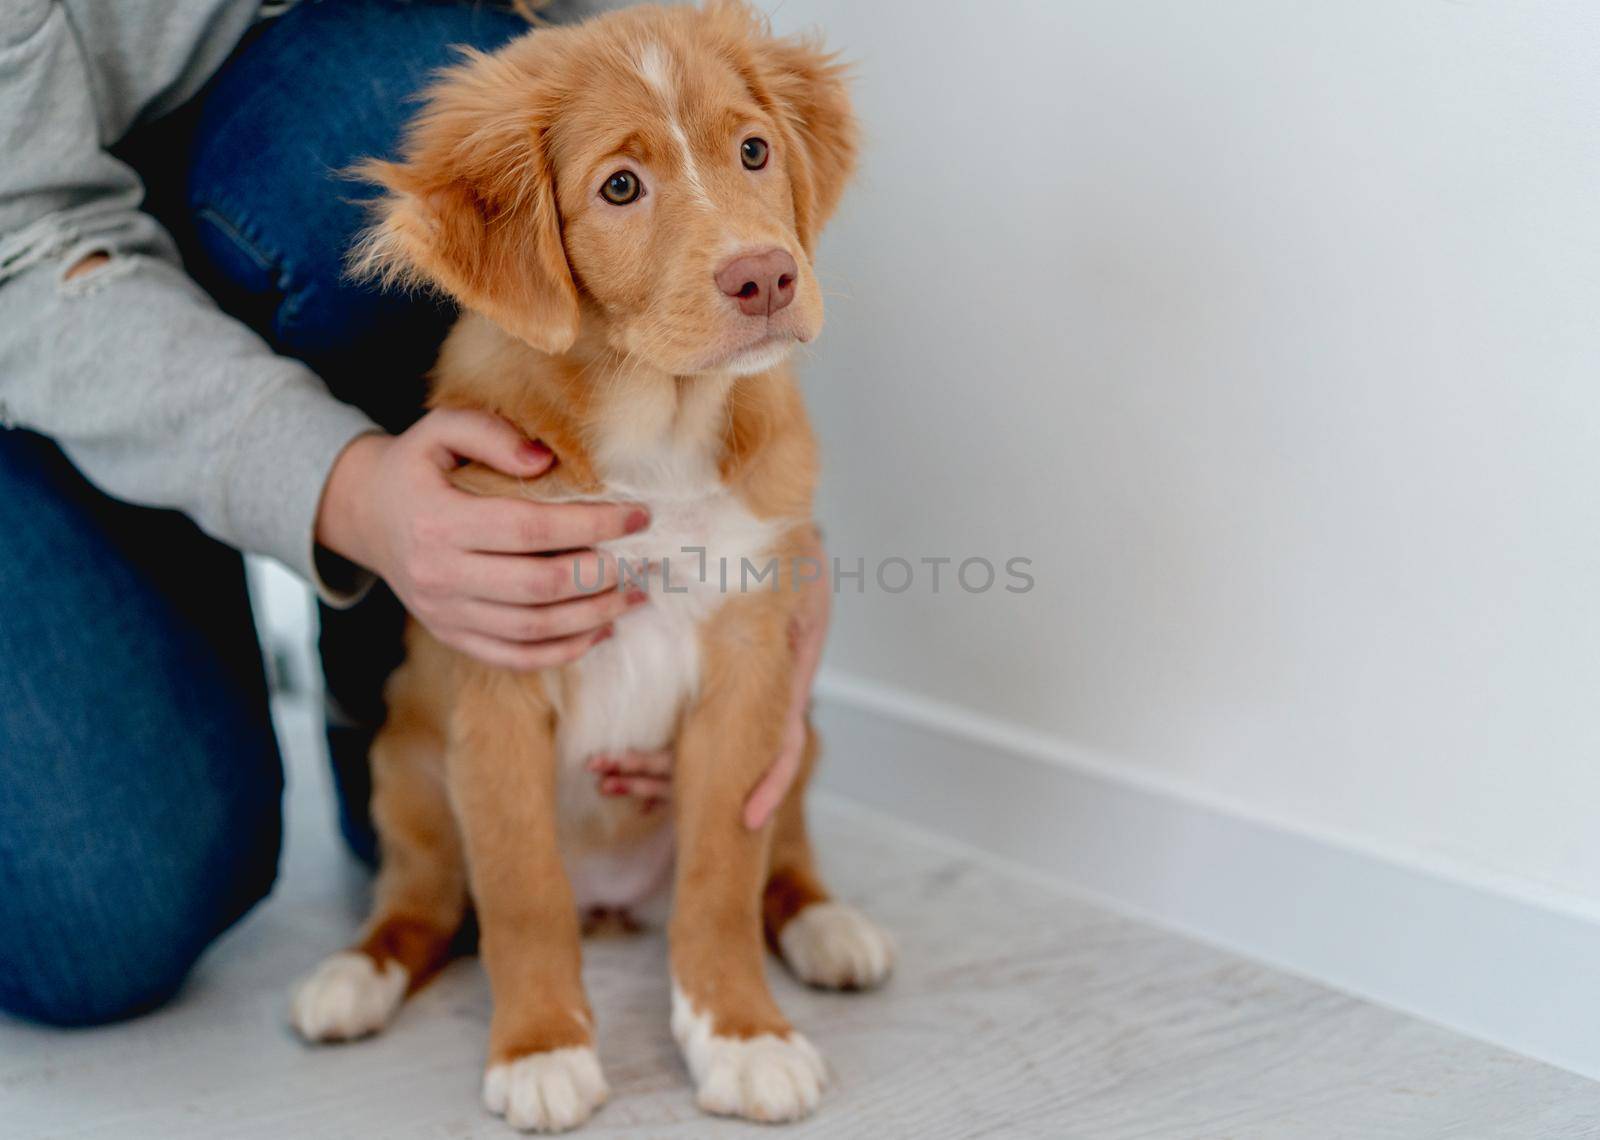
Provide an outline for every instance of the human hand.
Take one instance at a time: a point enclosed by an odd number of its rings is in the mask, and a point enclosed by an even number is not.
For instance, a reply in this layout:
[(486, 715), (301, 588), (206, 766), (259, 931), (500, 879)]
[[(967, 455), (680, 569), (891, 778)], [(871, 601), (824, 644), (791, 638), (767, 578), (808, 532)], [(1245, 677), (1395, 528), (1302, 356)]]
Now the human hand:
[(452, 485), (448, 476), (461, 459), (476, 460), (513, 477), (535, 478), (555, 462), (548, 448), (526, 439), (504, 419), (482, 412), (437, 408), (399, 436), (367, 435), (354, 440), (334, 462), (317, 516), (316, 539), (323, 546), (383, 577), (411, 614), (439, 640), (487, 664), (521, 671), (566, 664), (609, 636), (614, 618), (647, 600), (643, 591), (618, 591), (616, 559), (595, 546), (649, 526), (649, 512), (634, 504), (557, 504), (471, 494)]
[[(831, 587), (825, 574), (804, 584), (804, 594), (789, 627), (790, 644), (795, 657), (789, 706), (779, 752), (771, 767), (746, 800), (743, 823), (752, 831), (764, 827), (797, 778), (803, 759), (806, 740), (806, 717), (813, 683), (823, 651), (831, 608)], [(602, 795), (637, 797), (648, 812), (669, 798), (672, 755), (669, 749), (594, 756), (586, 760), (586, 767), (596, 775)], [(820, 565), (827, 565), (819, 535), (805, 554)]]

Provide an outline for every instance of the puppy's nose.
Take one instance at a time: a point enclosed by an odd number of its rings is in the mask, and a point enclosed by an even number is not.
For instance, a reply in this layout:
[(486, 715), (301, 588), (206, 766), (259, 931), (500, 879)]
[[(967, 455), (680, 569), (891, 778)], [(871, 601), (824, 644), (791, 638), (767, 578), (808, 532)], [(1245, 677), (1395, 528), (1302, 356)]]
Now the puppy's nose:
[(783, 249), (771, 249), (761, 253), (740, 256), (723, 266), (715, 275), (716, 283), (725, 295), (735, 299), (742, 314), (758, 316), (769, 315), (786, 307), (793, 300), (798, 270), (793, 257)]

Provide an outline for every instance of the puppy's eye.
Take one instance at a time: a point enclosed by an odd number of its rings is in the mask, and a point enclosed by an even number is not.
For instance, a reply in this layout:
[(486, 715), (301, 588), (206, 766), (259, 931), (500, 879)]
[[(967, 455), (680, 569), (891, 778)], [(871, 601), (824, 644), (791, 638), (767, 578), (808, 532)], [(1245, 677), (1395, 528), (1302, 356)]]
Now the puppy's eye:
[(758, 137), (750, 137), (743, 141), (740, 149), (741, 159), (745, 168), (751, 170), (759, 170), (767, 164), (769, 152), (769, 147), (766, 141)]
[(606, 201), (619, 206), (629, 204), (638, 199), (642, 192), (642, 185), (637, 175), (630, 170), (619, 170), (611, 175), (601, 188), (601, 195)]

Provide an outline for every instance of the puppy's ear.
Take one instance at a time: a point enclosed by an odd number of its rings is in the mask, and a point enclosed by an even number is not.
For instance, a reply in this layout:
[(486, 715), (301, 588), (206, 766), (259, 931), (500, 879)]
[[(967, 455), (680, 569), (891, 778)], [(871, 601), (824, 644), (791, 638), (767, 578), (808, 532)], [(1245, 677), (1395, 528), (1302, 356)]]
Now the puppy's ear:
[(748, 77), (753, 91), (782, 124), (791, 148), (790, 176), (793, 184), (795, 216), (799, 237), (808, 255), (812, 253), (817, 236), (833, 214), (856, 165), (859, 131), (848, 94), (848, 68), (812, 38), (760, 36), (754, 40), (752, 74)]
[(367, 161), (354, 172), (388, 191), (375, 204), (376, 221), (351, 253), (350, 264), (354, 274), (391, 284), (435, 286), (535, 347), (554, 354), (569, 350), (578, 334), (579, 299), (564, 250), (553, 176), (544, 140), (553, 101), (547, 86), (525, 65), (532, 37), (495, 56), (468, 51), (466, 62), (445, 72), (427, 94), (425, 108), (408, 129), (399, 162)]

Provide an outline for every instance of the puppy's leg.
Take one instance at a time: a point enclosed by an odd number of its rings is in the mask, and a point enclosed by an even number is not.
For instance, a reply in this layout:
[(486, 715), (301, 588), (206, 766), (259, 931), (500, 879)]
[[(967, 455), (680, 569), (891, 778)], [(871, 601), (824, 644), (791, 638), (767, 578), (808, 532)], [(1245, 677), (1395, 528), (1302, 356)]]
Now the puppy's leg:
[(373, 914), (361, 939), (349, 949), (331, 956), (297, 985), (291, 1003), (291, 1023), (309, 1041), (349, 1040), (377, 1032), (389, 1023), (406, 995), (421, 987), (446, 961), (452, 939), (462, 919), (466, 902), (465, 864), (443, 780), (443, 742), (439, 732), (407, 698), (407, 666), (390, 687), (391, 716), (372, 747), (373, 817), (379, 836), (381, 857)]
[(857, 908), (833, 900), (816, 869), (806, 824), (804, 794), (815, 764), (819, 738), (808, 723), (806, 748), (800, 774), (775, 816), (770, 864), (763, 902), (764, 927), (768, 943), (800, 980), (825, 989), (863, 989), (877, 985), (889, 975), (895, 953), (890, 937)]
[(573, 896), (557, 846), (556, 763), (551, 710), (523, 679), (482, 673), (464, 683), (456, 704), (449, 763), (451, 787), (465, 842), (472, 889), (481, 929), (480, 952), (490, 978), (494, 1004), (483, 1096), (485, 1105), (519, 1130), (560, 1131), (580, 1124), (606, 1099), (607, 1090), (593, 1045), (592, 1019), (581, 981), (580, 928)]
[(672, 1028), (697, 1086), (697, 1102), (706, 1111), (764, 1121), (793, 1120), (815, 1109), (826, 1074), (818, 1052), (790, 1026), (770, 994), (765, 978), (761, 907), (770, 826), (759, 833), (748, 832), (742, 821), (742, 802), (775, 755), (787, 689), (788, 656), (781, 611), (742, 602), (728, 604), (746, 611), (733, 625), (717, 618), (718, 634), (707, 637), (699, 703), (686, 715), (679, 737), (674, 782), (678, 859), (674, 912), (669, 929), (674, 987)]

